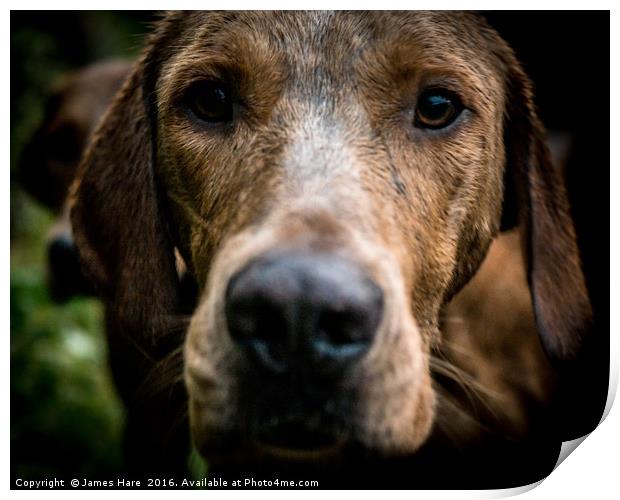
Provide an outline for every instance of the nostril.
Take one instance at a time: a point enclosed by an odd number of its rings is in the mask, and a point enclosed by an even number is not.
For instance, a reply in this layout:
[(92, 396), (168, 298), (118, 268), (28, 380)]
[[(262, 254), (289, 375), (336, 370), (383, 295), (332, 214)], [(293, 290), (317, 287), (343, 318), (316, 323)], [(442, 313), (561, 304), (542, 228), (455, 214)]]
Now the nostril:
[(229, 288), (226, 306), (226, 317), (230, 336), (238, 344), (261, 366), (275, 373), (284, 373), (287, 369), (287, 349), (286, 322), (277, 306), (268, 302), (260, 291), (244, 283), (237, 283)]
[(261, 303), (256, 296), (240, 297), (233, 295), (228, 298), (226, 309), (226, 314), (230, 333), (234, 340), (239, 341), (244, 341), (251, 338), (261, 340), (269, 343), (282, 341), (284, 336), (283, 331), (285, 324), (278, 311), (268, 304)]
[(274, 374), (285, 374), (288, 370), (288, 364), (285, 347), (280, 344), (273, 344), (257, 338), (249, 339), (245, 342), (247, 350), (258, 366), (265, 368), (270, 372)]
[(317, 337), (337, 347), (355, 343), (364, 342), (365, 340), (360, 338), (358, 325), (361, 321), (359, 315), (349, 311), (324, 311), (317, 324)]
[(316, 332), (313, 339), (313, 348), (320, 357), (328, 357), (342, 361), (351, 360), (364, 354), (369, 348), (372, 343), (382, 315), (383, 305), (383, 296), (380, 288), (370, 281), (365, 281), (356, 292), (351, 294), (347, 303), (337, 302), (326, 306), (321, 313), (316, 326)]

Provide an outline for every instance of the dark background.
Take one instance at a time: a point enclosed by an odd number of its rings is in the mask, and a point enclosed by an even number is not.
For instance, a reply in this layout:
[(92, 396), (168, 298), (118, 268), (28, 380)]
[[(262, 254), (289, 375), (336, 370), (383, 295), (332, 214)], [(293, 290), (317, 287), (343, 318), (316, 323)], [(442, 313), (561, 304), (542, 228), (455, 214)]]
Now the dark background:
[(61, 306), (51, 300), (47, 287), (45, 238), (55, 215), (21, 190), (16, 180), (19, 158), (24, 147), (43, 118), (45, 100), (53, 86), (68, 72), (100, 59), (114, 57), (133, 59), (141, 47), (154, 14), (143, 12), (29, 12), (11, 12), (11, 333), (11, 478), (39, 479), (46, 477), (119, 477), (121, 470), (121, 436), (123, 424), (123, 411), (112, 384), (107, 364), (101, 305), (96, 299), (78, 297)]
[[(95, 299), (76, 298), (63, 305), (53, 304), (46, 289), (45, 258), (45, 236), (54, 216), (30, 198), (12, 180), (11, 189), (11, 477), (36, 478), (74, 474), (79, 477), (119, 473), (121, 465), (120, 443), (123, 421), (122, 410), (113, 389), (107, 369), (101, 306)], [(558, 411), (558, 425), (567, 440), (590, 432), (599, 421), (606, 401), (609, 362), (609, 12), (483, 12), (487, 19), (513, 47), (534, 83), (541, 116), (548, 128), (569, 138), (570, 155), (565, 169), (582, 258), (595, 315), (595, 327), (583, 362), (566, 372), (566, 396)], [(11, 176), (13, 180), (20, 152), (42, 118), (44, 100), (54, 82), (66, 72), (105, 57), (135, 58), (155, 16), (153, 12), (55, 12), (11, 12)], [(197, 470), (203, 465), (194, 459)]]
[(558, 430), (563, 440), (575, 439), (593, 430), (600, 420), (606, 402), (609, 373), (609, 273), (610, 221), (609, 216), (610, 170), (610, 109), (609, 98), (610, 64), (609, 13), (605, 11), (583, 11), (561, 12), (548, 11), (526, 12), (485, 12), (487, 19), (513, 47), (534, 83), (536, 99), (541, 117), (549, 131), (568, 132), (570, 140), (569, 154), (565, 168), (568, 192), (586, 281), (593, 308), (595, 323), (579, 365), (565, 369), (562, 401), (557, 410)]

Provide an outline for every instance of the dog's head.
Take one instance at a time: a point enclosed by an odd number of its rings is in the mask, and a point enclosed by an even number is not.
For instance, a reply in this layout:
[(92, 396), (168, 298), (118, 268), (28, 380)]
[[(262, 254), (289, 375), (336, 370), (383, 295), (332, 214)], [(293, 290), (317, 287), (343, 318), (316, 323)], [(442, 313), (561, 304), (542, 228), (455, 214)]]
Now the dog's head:
[(193, 439), (206, 456), (216, 457), (251, 450), (304, 459), (355, 441), (386, 455), (416, 451), (430, 433), (435, 410), (428, 354), (437, 341), (439, 308), (475, 273), (502, 221), (502, 201), (518, 203), (535, 312), (543, 342), (550, 356), (565, 360), (576, 355), (590, 316), (562, 179), (549, 163), (527, 79), (508, 46), (477, 16), (458, 13), (236, 13), (172, 13), (161, 21), (144, 54), (107, 115), (88, 152), (75, 193), (73, 220), (76, 240), (87, 269), (107, 301), (109, 326), (154, 353), (163, 342), (180, 304), (173, 248), (178, 248), (201, 293), (185, 341), (185, 374)]

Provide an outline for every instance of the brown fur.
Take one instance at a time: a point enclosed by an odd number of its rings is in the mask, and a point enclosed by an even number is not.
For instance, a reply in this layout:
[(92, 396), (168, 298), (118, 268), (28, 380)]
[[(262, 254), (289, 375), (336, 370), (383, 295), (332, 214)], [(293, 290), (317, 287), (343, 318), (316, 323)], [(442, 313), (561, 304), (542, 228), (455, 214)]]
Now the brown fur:
[[(235, 13), (173, 13), (161, 20), (143, 55), (96, 133), (74, 188), (73, 225), (83, 263), (104, 297), (113, 368), (129, 413), (129, 450), (148, 468), (165, 467), (183, 447), (185, 395), (181, 386), (145, 396), (145, 379), (165, 367), (184, 339), (184, 324), (178, 321), (181, 301), (173, 251), (176, 246), (201, 292), (184, 341), (184, 378), (189, 398), (189, 417), (194, 443), (212, 462), (271, 455), (254, 442), (254, 435), (269, 420), (286, 417), (295, 407), (296, 395), (245, 377), (245, 360), (228, 336), (223, 311), (224, 290), (230, 277), (251, 259), (275, 247), (296, 250), (319, 249), (354, 260), (384, 289), (385, 315), (372, 349), (335, 388), (325, 413), (311, 416), (338, 434), (343, 442), (354, 441), (382, 456), (410, 455), (433, 441), (432, 433), (460, 403), (446, 407), (444, 394), (433, 383), (434, 353), (443, 348), (451, 366), (458, 366), (498, 399), (486, 398), (506, 413), (484, 422), (506, 436), (527, 435), (528, 414), (524, 399), (545, 399), (547, 365), (531, 335), (515, 345), (516, 356), (501, 342), (488, 347), (489, 334), (474, 327), (465, 342), (468, 355), (458, 353), (459, 337), (449, 326), (443, 341), (439, 323), (445, 305), (475, 274), (499, 230), (506, 168), (519, 201), (525, 254), (540, 333), (548, 353), (559, 360), (575, 357), (591, 316), (561, 178), (548, 160), (541, 126), (535, 114), (529, 82), (506, 44), (476, 16), (459, 13), (290, 13), (239, 12)], [(188, 118), (182, 98), (192, 81), (214, 78), (228, 80), (240, 106), (231, 126), (207, 128)], [(416, 97), (428, 85), (446, 86), (459, 94), (468, 111), (454, 127), (429, 134), (412, 126)], [(530, 380), (497, 375), (507, 364), (520, 371), (530, 367), (537, 373)], [(484, 430), (457, 429), (457, 440), (472, 444)], [(472, 300), (480, 304), (474, 287), (450, 306), (456, 311)], [(533, 331), (530, 326), (497, 326), (508, 335)], [(527, 316), (530, 312), (522, 291), (515, 308)], [(526, 291), (523, 274), (515, 289)]]

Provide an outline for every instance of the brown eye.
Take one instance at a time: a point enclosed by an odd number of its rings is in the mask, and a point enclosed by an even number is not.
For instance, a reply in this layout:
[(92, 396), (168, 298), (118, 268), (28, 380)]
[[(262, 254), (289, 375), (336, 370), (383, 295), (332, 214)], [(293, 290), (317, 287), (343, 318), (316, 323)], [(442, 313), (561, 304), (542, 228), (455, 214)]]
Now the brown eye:
[(418, 128), (437, 129), (444, 128), (451, 124), (461, 113), (463, 106), (458, 97), (449, 91), (442, 89), (428, 89), (421, 94), (418, 100), (414, 123)]
[(219, 82), (205, 81), (193, 85), (188, 92), (186, 98), (186, 105), (197, 118), (208, 123), (218, 123), (227, 122), (232, 119), (233, 111), (232, 101), (229, 90), (226, 85)]

